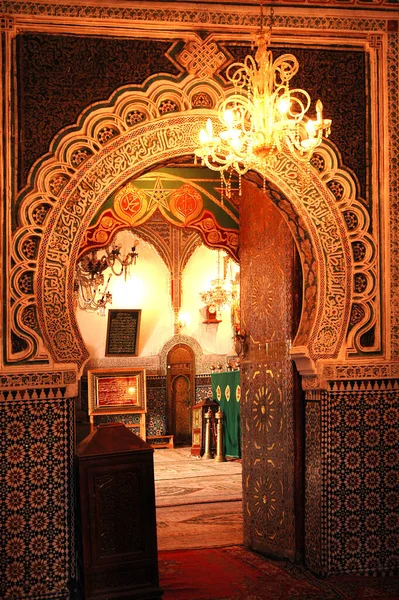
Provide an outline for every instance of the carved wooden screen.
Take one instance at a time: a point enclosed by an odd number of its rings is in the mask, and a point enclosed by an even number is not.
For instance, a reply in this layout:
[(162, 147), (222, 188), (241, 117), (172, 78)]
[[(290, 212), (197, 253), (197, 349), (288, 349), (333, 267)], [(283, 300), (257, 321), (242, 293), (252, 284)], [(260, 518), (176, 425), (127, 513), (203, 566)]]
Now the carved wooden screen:
[(245, 544), (259, 551), (282, 557), (294, 559), (296, 550), (295, 496), (294, 409), (294, 379), (292, 362), (289, 357), (289, 346), (293, 331), (294, 242), (289, 229), (279, 212), (262, 190), (247, 182), (243, 182), (240, 204), (241, 245), (240, 252), (241, 282), (241, 312), (242, 326), (248, 335), (241, 367), (243, 452), (244, 538)]
[(191, 443), (191, 431), (192, 409), (194, 403), (195, 391), (194, 387), (195, 377), (195, 358), (191, 349), (187, 346), (183, 344), (178, 344), (170, 350), (167, 360), (167, 366), (168, 374), (167, 378), (168, 392), (168, 424), (169, 432), (173, 434), (177, 443)]

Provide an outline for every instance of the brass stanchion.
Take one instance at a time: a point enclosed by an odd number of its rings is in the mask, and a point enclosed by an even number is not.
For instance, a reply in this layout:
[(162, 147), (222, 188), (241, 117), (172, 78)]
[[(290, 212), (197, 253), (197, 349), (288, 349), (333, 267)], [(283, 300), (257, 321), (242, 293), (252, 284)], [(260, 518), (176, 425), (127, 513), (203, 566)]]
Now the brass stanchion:
[(223, 414), (219, 408), (215, 416), (217, 423), (217, 448), (215, 460), (217, 462), (225, 462), (226, 460), (223, 454)]
[(213, 457), (211, 451), (211, 421), (213, 413), (212, 412), (211, 408), (209, 408), (205, 415), (205, 452), (202, 458), (206, 460), (209, 459), (213, 459)]

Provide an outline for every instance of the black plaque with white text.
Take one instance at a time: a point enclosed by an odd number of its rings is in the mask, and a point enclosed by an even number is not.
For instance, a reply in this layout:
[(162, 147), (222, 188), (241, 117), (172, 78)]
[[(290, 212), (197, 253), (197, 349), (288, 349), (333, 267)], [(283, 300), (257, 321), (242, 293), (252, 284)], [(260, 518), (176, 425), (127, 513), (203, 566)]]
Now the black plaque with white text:
[(112, 309), (108, 311), (108, 320), (106, 346), (106, 356), (137, 356), (138, 348), (139, 333), (141, 314), (141, 310), (125, 309)]

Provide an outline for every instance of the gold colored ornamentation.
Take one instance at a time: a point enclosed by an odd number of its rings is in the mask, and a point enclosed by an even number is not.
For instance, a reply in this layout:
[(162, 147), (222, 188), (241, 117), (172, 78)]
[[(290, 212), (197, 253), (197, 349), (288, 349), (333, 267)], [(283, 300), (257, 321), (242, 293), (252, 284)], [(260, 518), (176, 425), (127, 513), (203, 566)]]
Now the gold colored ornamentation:
[(191, 103), (193, 108), (208, 108), (212, 109), (213, 107), (213, 102), (211, 97), (208, 93), (204, 92), (197, 92), (197, 93), (193, 95), (191, 99)]
[(145, 220), (147, 211), (147, 198), (145, 192), (137, 188), (133, 183), (130, 183), (122, 189), (116, 196), (114, 202), (114, 208), (116, 215), (131, 226), (136, 226), (144, 220)]
[(172, 112), (178, 112), (179, 108), (175, 101), (174, 101), (170, 99), (163, 99), (159, 105), (158, 109), (160, 114), (163, 115)]
[(169, 199), (171, 192), (165, 189), (163, 185), (160, 177), (157, 177), (153, 188), (150, 194), (148, 205), (148, 209), (152, 211), (152, 209), (156, 207), (160, 209), (164, 216), (166, 212), (161, 209), (168, 211), (170, 210)]
[(93, 153), (91, 149), (87, 148), (79, 148), (72, 153), (71, 159), (71, 163), (74, 167), (78, 167), (79, 166), (89, 158), (93, 155)]
[(274, 518), (277, 508), (277, 493), (272, 480), (268, 477), (261, 477), (255, 482), (253, 494), (254, 509), (257, 513), (265, 516), (268, 521), (272, 520)]
[(205, 40), (202, 42), (188, 42), (181, 53), (177, 57), (178, 62), (186, 69), (188, 73), (195, 75), (200, 79), (204, 79), (213, 75), (226, 61), (226, 57), (215, 42)]
[(101, 129), (98, 133), (97, 138), (100, 144), (104, 145), (115, 137), (119, 135), (120, 131), (115, 128), (116, 127), (106, 126)]
[(309, 163), (316, 147), (320, 145), (323, 135), (328, 138), (332, 120), (323, 118), (323, 105), (319, 99), (316, 104), (316, 120), (309, 119), (306, 115), (311, 103), (309, 93), (302, 89), (290, 89), (289, 82), (296, 74), (299, 68), (298, 60), (291, 54), (283, 54), (273, 61), (272, 51), (268, 49), (274, 21), (274, 11), (272, 6), (268, 20), (268, 32), (263, 31), (263, 6), (261, 2), (261, 26), (256, 35), (257, 50), (255, 56), (247, 55), (242, 63), (234, 63), (227, 68), (226, 77), (234, 88), (234, 92), (219, 106), (218, 115), (218, 135), (214, 134), (212, 121), (209, 117), (205, 128), (200, 131), (199, 144), (195, 151), (195, 156), (200, 158), (202, 164), (213, 170), (220, 172), (222, 182), (229, 197), (231, 175), (234, 171), (240, 177), (250, 170), (256, 170), (266, 179), (269, 169), (275, 165), (277, 154), (289, 152), (297, 163)]
[(277, 424), (276, 417), (278, 417), (277, 408), (277, 403), (281, 401), (281, 390), (278, 388), (273, 389), (270, 387), (263, 386), (257, 390), (253, 402), (253, 420), (255, 429), (260, 432), (270, 432)]
[(170, 209), (174, 216), (175, 216), (186, 226), (196, 219), (201, 214), (203, 207), (203, 199), (201, 193), (189, 184), (183, 184), (180, 188), (172, 193), (170, 197)]

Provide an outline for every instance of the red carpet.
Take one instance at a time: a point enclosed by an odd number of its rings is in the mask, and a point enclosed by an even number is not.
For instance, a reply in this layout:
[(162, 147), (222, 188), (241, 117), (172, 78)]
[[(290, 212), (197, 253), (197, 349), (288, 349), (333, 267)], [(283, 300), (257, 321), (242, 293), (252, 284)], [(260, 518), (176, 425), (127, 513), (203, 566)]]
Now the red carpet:
[(347, 577), (322, 580), (315, 577), (302, 568), (285, 562), (268, 560), (239, 546), (195, 550), (165, 551), (159, 552), (160, 583), (164, 590), (163, 600), (337, 600), (359, 600), (365, 598), (369, 600), (399, 600), (398, 584), (399, 578), (385, 578)]

